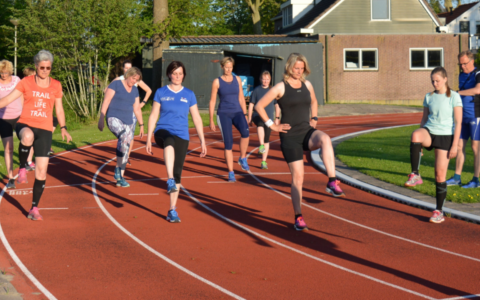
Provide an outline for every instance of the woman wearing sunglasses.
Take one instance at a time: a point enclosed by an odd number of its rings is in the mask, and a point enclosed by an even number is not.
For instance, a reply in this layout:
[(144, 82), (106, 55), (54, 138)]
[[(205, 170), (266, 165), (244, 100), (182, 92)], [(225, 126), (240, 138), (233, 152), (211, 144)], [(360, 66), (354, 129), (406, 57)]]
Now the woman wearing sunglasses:
[(18, 183), (27, 183), (26, 173), (25, 169), (30, 148), (33, 146), (36, 158), (35, 179), (33, 190), (33, 198), (32, 205), (27, 218), (34, 220), (43, 220), (38, 210), (38, 204), (42, 195), (45, 186), (49, 157), (48, 153), (50, 149), (52, 141), (53, 107), (55, 107), (58, 120), (61, 127), (62, 140), (67, 139), (67, 143), (71, 142), (71, 137), (67, 131), (65, 124), (65, 117), (62, 102), (62, 87), (60, 82), (50, 77), (50, 74), (53, 62), (53, 55), (48, 51), (42, 50), (34, 57), (34, 61), (36, 68), (36, 75), (26, 77), (19, 82), (11, 93), (0, 100), (0, 108), (5, 107), (23, 95), (24, 101), (23, 108), (15, 129), (20, 141), (19, 148), (19, 157), (20, 165)]

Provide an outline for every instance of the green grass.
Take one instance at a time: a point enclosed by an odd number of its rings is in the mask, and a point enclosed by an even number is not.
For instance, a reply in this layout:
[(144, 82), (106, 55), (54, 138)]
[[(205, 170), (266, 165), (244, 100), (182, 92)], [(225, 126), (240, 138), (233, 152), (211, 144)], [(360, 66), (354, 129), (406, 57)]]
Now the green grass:
[[(338, 158), (347, 165), (365, 174), (390, 183), (403, 187), (408, 175), (411, 171), (410, 160), (410, 139), (412, 132), (419, 126), (411, 126), (393, 129), (382, 130), (353, 138), (338, 145), (335, 151)], [(434, 165), (435, 158), (434, 151), (426, 151), (424, 148), (424, 154), (421, 160), (420, 173), (424, 183), (410, 189), (435, 197), (435, 188)], [(480, 202), (480, 189), (463, 189), (457, 186), (448, 187), (447, 200), (449, 201), (463, 203), (461, 202), (471, 203)], [(473, 178), (473, 154), (470, 141), (466, 146), (466, 158), (462, 175), (462, 183), (465, 184)], [(453, 176), (455, 168), (455, 159), (450, 161), (447, 179)]]
[[(81, 147), (87, 145), (109, 140), (115, 139), (115, 136), (110, 132), (106, 126), (102, 132), (99, 131), (97, 126), (98, 122), (81, 123), (76, 121), (74, 117), (67, 121), (67, 126), (72, 137), (72, 142), (67, 144), (64, 140), (63, 142), (59, 128), (53, 133), (52, 148), (56, 153)], [(8, 176), (5, 165), (4, 158), (4, 150), (3, 143), (0, 143), (0, 174), (3, 178)], [(14, 133), (14, 169), (18, 168), (19, 161), (18, 156), (18, 145), (19, 141)], [(151, 107), (143, 107), (143, 120), (146, 126), (147, 125), (149, 116)], [(205, 127), (209, 125), (209, 114), (200, 113)], [(191, 129), (194, 125), (191, 119), (191, 115), (189, 115), (189, 126)], [(137, 124), (136, 133), (134, 134), (139, 135), (139, 128)], [(145, 129), (145, 135), (147, 132), (147, 127)], [(216, 116), (214, 119), (216, 125)]]

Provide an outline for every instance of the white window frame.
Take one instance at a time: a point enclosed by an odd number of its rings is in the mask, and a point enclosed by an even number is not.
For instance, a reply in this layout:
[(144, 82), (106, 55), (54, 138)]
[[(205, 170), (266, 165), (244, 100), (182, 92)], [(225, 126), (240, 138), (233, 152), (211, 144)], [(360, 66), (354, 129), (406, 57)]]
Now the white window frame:
[[(379, 61), (378, 54), (378, 48), (344, 48), (343, 63), (343, 67), (344, 71), (378, 71), (378, 59)], [(375, 60), (376, 68), (362, 68), (362, 51), (375, 51), (376, 57), (375, 55)], [(357, 68), (347, 68), (346, 65), (346, 52), (348, 51), (358, 51), (359, 53), (359, 67)]]
[(383, 21), (391, 21), (391, 0), (388, 0), (389, 5), (388, 9), (389, 7), (388, 14), (388, 19), (373, 19), (373, 0), (370, 0), (371, 8), (371, 21), (376, 21), (374, 22), (378, 21), (382, 22)]
[[(443, 68), (444, 64), (444, 48), (409, 48), (409, 69), (412, 70), (432, 70), (436, 67), (428, 67), (428, 51), (431, 50), (440, 50), (441, 52), (441, 65)], [(416, 50), (416, 51), (420, 50), (424, 50), (425, 63), (423, 68), (419, 67), (412, 67), (412, 50)]]

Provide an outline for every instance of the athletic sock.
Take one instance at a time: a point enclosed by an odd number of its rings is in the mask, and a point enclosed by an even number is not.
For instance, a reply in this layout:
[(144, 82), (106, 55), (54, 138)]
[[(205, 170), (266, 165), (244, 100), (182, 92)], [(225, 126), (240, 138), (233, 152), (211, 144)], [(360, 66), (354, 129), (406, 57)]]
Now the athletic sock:
[(457, 181), (461, 181), (461, 175), (455, 173), (453, 177), (453, 179)]
[(334, 182), (338, 179), (335, 177), (329, 177), (329, 179), (328, 183)]
[(472, 181), (473, 181), (478, 184), (479, 182), (479, 177), (473, 177)]
[(446, 198), (447, 192), (447, 187), (446, 182), (436, 182), (436, 210), (442, 211), (443, 206)]
[(19, 155), (19, 159), (20, 163), (19, 168), (24, 168), (26, 167), (26, 163), (28, 159), (29, 152), (32, 146), (24, 146), (20, 141), (18, 151)]
[(39, 202), (44, 190), (46, 180), (41, 180), (35, 179), (33, 190), (33, 195), (32, 208), (38, 206)]
[(415, 143), (411, 142), (410, 147), (410, 153), (411, 165), (412, 173), (413, 173), (417, 175), (419, 174), (419, 169), (421, 158), (421, 153), (422, 147), (421, 143)]
[(299, 217), (303, 216), (301, 215), (303, 214), (299, 214), (295, 215), (295, 222), (298, 218)]

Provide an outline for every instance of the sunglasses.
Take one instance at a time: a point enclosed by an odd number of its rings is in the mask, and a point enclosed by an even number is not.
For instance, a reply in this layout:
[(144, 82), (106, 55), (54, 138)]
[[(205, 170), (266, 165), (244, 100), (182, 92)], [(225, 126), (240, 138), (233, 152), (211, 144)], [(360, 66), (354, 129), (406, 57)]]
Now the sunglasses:
[(52, 70), (51, 69), (50, 65), (49, 67), (40, 66), (39, 69), (42, 71), (46, 70), (48, 71)]

